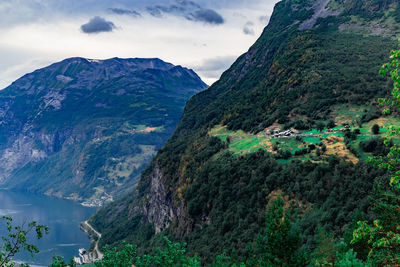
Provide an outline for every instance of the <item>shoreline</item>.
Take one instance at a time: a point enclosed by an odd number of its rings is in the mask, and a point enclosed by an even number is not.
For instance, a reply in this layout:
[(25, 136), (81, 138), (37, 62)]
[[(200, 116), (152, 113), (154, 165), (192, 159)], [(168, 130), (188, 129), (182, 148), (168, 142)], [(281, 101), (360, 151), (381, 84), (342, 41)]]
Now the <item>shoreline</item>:
[(91, 244), (91, 246), (87, 254), (81, 257), (84, 264), (92, 263), (96, 261), (102, 260), (103, 256), (103, 254), (99, 248), (98, 245), (99, 241), (101, 238), (101, 233), (100, 233), (96, 230), (89, 224), (88, 220), (80, 223), (80, 229), (86, 233), (89, 237)]

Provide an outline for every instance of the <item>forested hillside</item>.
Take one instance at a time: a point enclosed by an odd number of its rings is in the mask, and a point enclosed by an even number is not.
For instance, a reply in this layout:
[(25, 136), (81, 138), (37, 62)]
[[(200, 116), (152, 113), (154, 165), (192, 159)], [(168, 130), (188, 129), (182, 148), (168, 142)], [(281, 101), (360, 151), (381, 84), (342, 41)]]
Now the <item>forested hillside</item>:
[[(162, 236), (186, 243), (189, 255), (199, 254), (207, 265), (225, 250), (236, 259), (243, 259), (251, 255), (249, 244), (256, 243), (258, 233), (264, 234), (267, 210), (277, 198), (283, 200), (281, 208), (291, 214), (287, 216), (295, 226), (291, 230), (299, 232), (299, 245), (305, 254), (319, 253), (320, 259), (329, 254), (329, 244), (350, 241), (358, 219), (375, 220), (369, 199), (376, 183), (387, 181), (389, 173), (365, 162), (368, 157), (388, 154), (390, 146), (400, 143), (396, 137), (384, 144), (382, 137), (392, 125), (399, 125), (398, 114), (383, 115), (377, 99), (389, 94), (393, 83), (379, 75), (380, 66), (389, 60), (389, 52), (396, 47), (400, 31), (400, 6), (397, 0), (347, 0), (283, 0), (277, 4), (269, 24), (257, 42), (222, 75), (221, 79), (207, 90), (194, 96), (187, 104), (182, 118), (173, 135), (142, 174), (138, 187), (122, 199), (100, 210), (90, 221), (103, 235), (100, 244), (118, 245), (121, 240), (138, 244), (139, 253), (154, 251), (162, 242)], [(353, 246), (359, 258), (366, 260), (368, 254), (360, 244)]]

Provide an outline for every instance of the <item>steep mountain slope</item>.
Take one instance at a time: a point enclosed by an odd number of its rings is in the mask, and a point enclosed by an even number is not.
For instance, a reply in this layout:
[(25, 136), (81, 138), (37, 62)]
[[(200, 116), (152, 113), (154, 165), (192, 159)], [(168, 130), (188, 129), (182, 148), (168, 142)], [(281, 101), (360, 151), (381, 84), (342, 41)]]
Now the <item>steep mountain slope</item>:
[[(160, 239), (160, 235), (187, 242), (189, 251), (198, 253), (208, 260), (225, 249), (239, 256), (244, 255), (248, 243), (254, 241), (264, 224), (265, 209), (269, 201), (279, 194), (294, 205), (302, 235), (302, 242), (308, 248), (315, 246), (315, 236), (318, 224), (340, 236), (349, 229), (349, 225), (357, 210), (364, 216), (370, 216), (368, 198), (374, 179), (379, 179), (386, 174), (361, 161), (372, 150), (361, 151), (361, 139), (367, 140), (370, 136), (368, 127), (376, 122), (385, 127), (385, 120), (399, 121), (395, 118), (380, 118), (375, 99), (388, 93), (389, 83), (378, 75), (379, 66), (387, 60), (388, 52), (395, 47), (400, 29), (396, 23), (400, 18), (400, 6), (397, 0), (378, 1), (368, 0), (284, 0), (276, 5), (270, 22), (257, 42), (226, 71), (218, 82), (189, 101), (176, 131), (142, 175), (138, 187), (131, 194), (99, 211), (90, 221), (103, 235), (101, 244), (117, 244), (121, 239), (137, 243), (144, 251), (151, 250)], [(280, 138), (269, 134), (284, 129), (300, 132), (291, 138)], [(284, 146), (289, 147), (288, 155), (283, 151)], [(302, 153), (289, 152), (295, 148)]]
[(166, 63), (158, 59), (128, 59), (90, 60), (82, 58), (70, 58), (24, 76), (0, 92), (0, 179), (2, 186), (80, 200), (87, 200), (100, 204), (99, 200), (111, 198), (114, 194), (134, 185), (140, 172), (171, 134), (178, 122), (186, 101), (194, 94), (207, 87), (192, 70)]

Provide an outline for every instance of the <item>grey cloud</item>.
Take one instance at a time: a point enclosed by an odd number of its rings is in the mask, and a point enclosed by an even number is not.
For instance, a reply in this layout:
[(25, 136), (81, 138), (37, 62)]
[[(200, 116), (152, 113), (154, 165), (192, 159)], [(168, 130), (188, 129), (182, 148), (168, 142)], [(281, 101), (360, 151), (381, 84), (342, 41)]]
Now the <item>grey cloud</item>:
[(182, 6), (190, 8), (194, 8), (201, 9), (201, 6), (198, 4), (192, 1), (182, 0), (177, 0), (177, 3), (181, 5)]
[(123, 9), (119, 8), (109, 8), (108, 10), (112, 13), (119, 15), (127, 15), (135, 17), (141, 17), (141, 14), (138, 12), (134, 10)]
[(260, 22), (263, 23), (268, 23), (268, 22), (270, 18), (269, 16), (260, 16), (259, 19)]
[(190, 1), (180, 0), (182, 1), (177, 1), (176, 4), (168, 5), (170, 6), (157, 5), (153, 6), (149, 6), (146, 8), (150, 15), (154, 16), (155, 17), (162, 17), (163, 13), (166, 13), (175, 15), (180, 16), (184, 14), (193, 7), (198, 8), (198, 5)]
[(153, 16), (158, 18), (162, 17), (164, 13), (173, 15), (183, 17), (188, 20), (202, 22), (210, 24), (216, 24), (216, 25), (224, 23), (224, 18), (218, 13), (215, 10), (203, 8), (198, 4), (192, 1), (184, 0), (176, 0), (175, 4), (167, 5), (159, 5), (149, 6), (146, 8), (148, 13)]
[(158, 18), (162, 17), (162, 11), (158, 8), (160, 7), (154, 6), (155, 7), (151, 6), (149, 7), (146, 8), (146, 9), (151, 16), (158, 17)]
[(200, 9), (189, 15), (188, 18), (190, 20), (199, 21), (211, 24), (223, 24), (224, 22), (224, 20), (222, 16), (215, 11), (210, 9)]
[(248, 21), (245, 25), (243, 29), (243, 33), (247, 35), (254, 35), (255, 33), (253, 28), (251, 27), (254, 26), (254, 23), (250, 21)]
[(81, 28), (82, 32), (89, 34), (104, 32), (112, 32), (115, 27), (114, 23), (110, 21), (108, 21), (101, 17), (97, 16), (93, 18), (87, 23), (82, 25)]
[(206, 59), (199, 65), (193, 67), (196, 71), (197, 72), (203, 75), (207, 78), (219, 78), (222, 73), (230, 67), (237, 58), (237, 56), (225, 56), (223, 57), (218, 57), (210, 59)]
[(243, 29), (243, 33), (246, 35), (254, 35), (255, 33), (253, 29), (248, 27), (249, 26), (245, 26)]
[(160, 13), (169, 13), (177, 15), (181, 15), (192, 10), (199, 10), (203, 8), (198, 4), (192, 1), (182, 0), (178, 0), (174, 1), (176, 2), (175, 4), (167, 5), (168, 6), (158, 5), (146, 7), (149, 12), (154, 12), (158, 17)]
[[(15, 0), (0, 0), (0, 27), (7, 27), (15, 25), (19, 25), (42, 20), (49, 21), (59, 19), (66, 17), (78, 18), (82, 16), (93, 16), (97, 14), (101, 14), (110, 7), (115, 7), (120, 9), (139, 12), (143, 15), (146, 11), (146, 7), (150, 8), (152, 14), (156, 16), (161, 16), (167, 12), (174, 12), (173, 15), (189, 19), (191, 14), (198, 10), (211, 9), (215, 11), (226, 10), (235, 10), (238, 12), (244, 8), (249, 9), (260, 8), (260, 2), (272, 5), (278, 1), (278, 0), (205, 0), (114, 0), (60, 0), (56, 1), (52, 0), (33, 0), (29, 1)], [(266, 24), (266, 16), (261, 23)], [(153, 8), (158, 5), (159, 8)]]

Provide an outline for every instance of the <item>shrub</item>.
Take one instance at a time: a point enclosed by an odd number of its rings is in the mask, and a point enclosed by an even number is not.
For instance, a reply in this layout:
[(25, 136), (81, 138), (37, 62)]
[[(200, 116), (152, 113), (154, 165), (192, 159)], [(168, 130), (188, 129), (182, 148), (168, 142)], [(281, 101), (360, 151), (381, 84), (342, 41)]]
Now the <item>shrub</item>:
[(327, 123), (327, 127), (330, 129), (335, 127), (336, 125), (333, 119), (330, 119)]
[(376, 135), (379, 134), (380, 129), (379, 125), (375, 124), (374, 124), (371, 129), (372, 133)]

